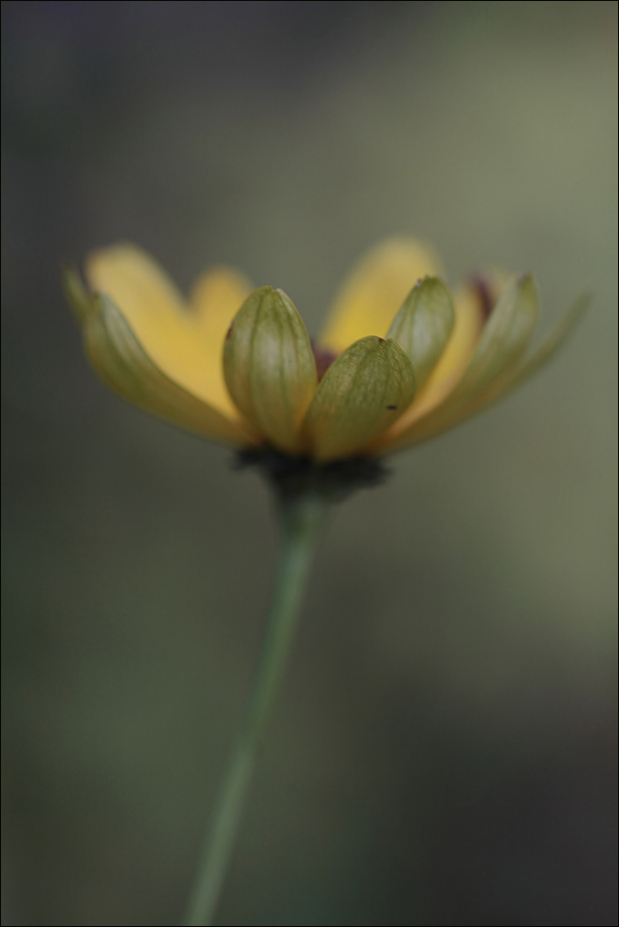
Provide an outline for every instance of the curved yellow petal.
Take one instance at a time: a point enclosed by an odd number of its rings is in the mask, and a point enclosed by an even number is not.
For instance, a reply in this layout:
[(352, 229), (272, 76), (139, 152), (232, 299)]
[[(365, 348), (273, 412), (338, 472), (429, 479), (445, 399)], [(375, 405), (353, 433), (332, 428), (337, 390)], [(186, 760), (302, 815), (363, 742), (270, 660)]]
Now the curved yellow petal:
[(396, 441), (384, 450), (391, 451), (407, 449), (436, 436), (484, 410), (506, 396), (535, 374), (546, 364), (565, 343), (579, 323), (590, 304), (591, 294), (587, 290), (579, 295), (565, 315), (551, 332), (537, 347), (531, 355), (520, 363), (503, 377), (496, 381), (473, 401), (462, 406), (456, 416), (434, 420), (422, 421), (419, 428), (414, 430), (412, 438), (407, 441)]
[(171, 379), (201, 400), (216, 408), (227, 417), (238, 419), (238, 412), (231, 400), (223, 383), (221, 354), (225, 332), (249, 287), (242, 278), (225, 269), (217, 269), (199, 281), (191, 300), (196, 312), (191, 312), (173, 283), (145, 252), (131, 244), (121, 244), (91, 253), (86, 264), (87, 280), (94, 291), (107, 294), (121, 310), (144, 350), (158, 368)]
[(251, 284), (242, 274), (231, 268), (222, 266), (213, 268), (201, 275), (195, 283), (190, 296), (190, 320), (194, 326), (194, 335), (196, 343), (200, 345), (200, 354), (204, 368), (209, 373), (208, 392), (209, 401), (227, 414), (237, 418), (238, 413), (226, 386), (223, 371), (223, 351), (226, 335), (235, 316), (252, 289)]
[(532, 275), (526, 275), (512, 281), (505, 289), (493, 310), (480, 338), (474, 354), (464, 376), (454, 391), (454, 398), (477, 396), (499, 378), (513, 370), (527, 350), (538, 320), (539, 308), (539, 291)]
[(104, 292), (112, 298), (130, 321), (144, 314), (151, 314), (155, 319), (165, 321), (176, 312), (182, 313), (184, 306), (184, 300), (174, 284), (159, 266), (145, 251), (130, 243), (123, 242), (91, 253), (86, 260), (85, 273), (88, 282), (94, 290)]
[(539, 296), (534, 279), (530, 275), (512, 281), (502, 294), (485, 327), (472, 357), (464, 373), (444, 401), (421, 417), (417, 417), (402, 431), (393, 429), (381, 442), (383, 451), (390, 451), (416, 444), (456, 425), (493, 401), (497, 388), (517, 374), (520, 362), (530, 342), (537, 320), (539, 305)]
[(344, 351), (328, 369), (318, 388), (306, 417), (305, 430), (309, 437), (313, 457), (320, 462), (356, 454), (385, 431), (410, 403), (414, 394), (415, 384), (413, 366), (407, 355), (395, 341), (370, 336), (356, 342)]
[(434, 408), (440, 405), (451, 392), (462, 376), (471, 360), (483, 329), (485, 320), (484, 313), (476, 288), (471, 285), (464, 285), (454, 295), (455, 323), (445, 349), (422, 388), (407, 411), (394, 426), (390, 433), (392, 437), (408, 431), (414, 422), (426, 415)]
[(523, 360), (512, 372), (495, 384), (489, 394), (486, 404), (493, 402), (515, 389), (532, 376), (548, 362), (563, 345), (580, 322), (583, 316), (589, 307), (592, 296), (587, 289), (579, 294), (564, 316), (555, 327), (535, 349), (531, 355)]
[(414, 287), (393, 321), (387, 335), (398, 343), (411, 359), (415, 373), (417, 390), (426, 382), (444, 351), (454, 327), (455, 321), (455, 310), (450, 292), (442, 281), (435, 277), (426, 277)]
[(384, 336), (402, 304), (417, 281), (427, 275), (434, 276), (440, 275), (440, 263), (430, 246), (413, 239), (403, 238), (392, 238), (376, 246), (363, 258), (343, 285), (337, 296), (320, 341), (321, 345), (338, 354), (356, 341), (368, 335)]
[(223, 359), (225, 380), (229, 391), (239, 409), (278, 449), (298, 454), (304, 450), (300, 427), (317, 385), (317, 372), (310, 341), (306, 328), (294, 305), (283, 291), (266, 286), (256, 290), (246, 299), (234, 320), (225, 341)]
[(85, 319), (83, 327), (85, 347), (89, 360), (104, 382), (131, 403), (182, 428), (202, 436), (240, 446), (256, 443), (256, 436), (240, 424), (226, 417), (169, 378), (154, 362), (145, 351), (122, 312), (106, 294), (99, 294), (92, 298), (91, 309)]

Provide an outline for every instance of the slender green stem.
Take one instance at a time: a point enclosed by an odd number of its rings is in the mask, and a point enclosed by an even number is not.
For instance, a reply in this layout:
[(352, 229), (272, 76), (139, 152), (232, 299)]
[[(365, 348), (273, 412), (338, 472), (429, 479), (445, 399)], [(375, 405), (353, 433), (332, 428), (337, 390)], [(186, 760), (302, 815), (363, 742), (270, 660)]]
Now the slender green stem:
[(232, 852), (244, 802), (255, 766), (257, 749), (265, 733), (281, 682), (311, 562), (329, 506), (323, 497), (313, 494), (305, 494), (281, 503), (280, 510), (282, 537), (272, 605), (267, 624), (265, 639), (233, 752), (215, 807), (210, 829), (208, 833), (185, 923), (186, 927), (208, 927), (211, 923)]

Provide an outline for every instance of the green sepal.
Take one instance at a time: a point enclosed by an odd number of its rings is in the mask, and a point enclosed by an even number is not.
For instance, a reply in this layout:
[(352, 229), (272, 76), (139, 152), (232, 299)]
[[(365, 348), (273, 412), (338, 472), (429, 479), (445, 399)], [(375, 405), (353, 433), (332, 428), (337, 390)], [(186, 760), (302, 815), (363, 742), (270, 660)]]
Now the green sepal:
[(351, 456), (360, 452), (396, 421), (410, 405), (415, 392), (415, 377), (412, 363), (407, 355), (394, 340), (387, 340), (374, 336), (369, 336), (356, 342), (344, 351), (328, 369), (318, 388), (307, 415), (305, 429), (310, 441), (312, 455), (315, 460), (324, 461)]
[(515, 278), (510, 282), (497, 302), (484, 329), (472, 358), (460, 381), (441, 404), (413, 423), (390, 443), (389, 447), (395, 449), (417, 443), (454, 425), (473, 414), (486, 403), (486, 395), (514, 371), (526, 350), (535, 328), (539, 306), (539, 295), (533, 277), (529, 275), (521, 278)]
[(540, 299), (536, 283), (531, 274), (511, 280), (500, 296), (484, 328), (475, 352), (461, 380), (449, 398), (447, 404), (465, 398), (469, 400), (477, 396), (499, 378), (513, 370), (526, 351), (534, 332), (537, 323)]
[(520, 359), (515, 365), (510, 365), (503, 373), (481, 389), (477, 389), (458, 400), (449, 399), (441, 406), (416, 422), (389, 446), (389, 450), (397, 450), (416, 445), (431, 438), (473, 416), (502, 399), (532, 376), (559, 351), (581, 320), (591, 301), (591, 292), (583, 291), (576, 299), (565, 315), (545, 339), (540, 343), (529, 357)]
[(258, 430), (278, 449), (294, 453), (304, 450), (299, 429), (317, 386), (316, 366), (307, 330), (293, 303), (285, 293), (267, 286), (253, 291), (243, 304), (233, 321), (225, 341), (223, 355), (224, 378), (231, 396), (237, 407)]
[(455, 322), (455, 311), (451, 294), (443, 282), (438, 277), (426, 277), (415, 285), (391, 324), (387, 337), (396, 341), (409, 357), (414, 367), (417, 391), (425, 383), (441, 355), (452, 332)]
[(590, 305), (592, 298), (592, 293), (588, 290), (584, 290), (576, 298), (563, 317), (555, 327), (535, 349), (531, 355), (518, 365), (505, 384), (502, 384), (496, 398), (501, 397), (527, 380), (546, 364), (561, 348), (580, 322)]

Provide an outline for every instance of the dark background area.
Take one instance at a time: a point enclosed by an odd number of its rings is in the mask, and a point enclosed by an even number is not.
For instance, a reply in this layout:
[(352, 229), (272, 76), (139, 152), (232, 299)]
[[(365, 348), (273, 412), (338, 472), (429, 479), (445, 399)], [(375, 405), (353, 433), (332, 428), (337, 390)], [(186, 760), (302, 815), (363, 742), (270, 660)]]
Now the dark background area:
[(216, 923), (234, 925), (614, 925), (615, 914), (616, 316), (616, 2), (110, 2), (5, 2), (3, 46), (4, 788), (4, 925), (166, 925), (180, 922), (200, 842), (259, 646), (275, 555), (275, 532), (266, 490), (255, 475), (231, 471), (229, 451), (178, 432), (122, 403), (91, 374), (59, 286), (59, 265), (119, 239), (136, 241), (155, 255), (184, 289), (211, 262), (238, 265), (256, 282), (285, 288), (315, 333), (339, 282), (363, 249), (391, 233), (419, 235), (441, 250), (452, 282), (483, 265), (535, 271), (542, 291), (546, 329), (587, 282), (595, 289), (594, 308), (559, 359), (506, 402), (435, 442), (394, 459), (392, 479), (381, 489), (359, 494), (339, 509), (319, 553), (284, 691), (265, 747)]

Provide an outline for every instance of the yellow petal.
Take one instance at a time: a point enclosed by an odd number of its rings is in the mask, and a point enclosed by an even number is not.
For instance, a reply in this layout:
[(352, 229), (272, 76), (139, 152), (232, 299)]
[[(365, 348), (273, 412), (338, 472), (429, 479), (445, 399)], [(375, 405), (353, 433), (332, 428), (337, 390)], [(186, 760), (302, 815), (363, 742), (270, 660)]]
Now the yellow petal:
[(278, 449), (299, 454), (303, 449), (300, 427), (317, 385), (316, 367), (309, 337), (302, 320), (292, 302), (283, 291), (263, 287), (256, 290), (246, 299), (234, 320), (225, 342), (223, 359), (225, 380), (230, 394), (239, 409)]
[(576, 299), (565, 315), (548, 335), (536, 348), (532, 354), (518, 365), (515, 370), (497, 384), (498, 388), (493, 388), (488, 397), (486, 404), (502, 397), (516, 388), (532, 376), (547, 363), (564, 344), (581, 320), (591, 301), (591, 292), (583, 291)]
[(439, 261), (430, 247), (413, 239), (393, 238), (382, 243), (370, 251), (361, 261), (344, 284), (337, 297), (332, 311), (319, 343), (337, 354), (359, 339), (369, 335), (384, 336), (397, 312), (417, 281), (427, 275), (435, 276), (440, 274)]
[(435, 277), (426, 277), (414, 287), (393, 321), (387, 335), (399, 344), (411, 360), (415, 373), (417, 390), (425, 383), (444, 350), (455, 323), (455, 312), (451, 295), (444, 283)]
[(530, 274), (519, 279), (514, 279), (506, 288), (496, 304), (484, 329), (470, 364), (464, 376), (454, 391), (454, 397), (477, 395), (501, 376), (513, 369), (526, 351), (537, 323), (539, 310), (539, 293), (534, 279)]
[(223, 349), (226, 336), (234, 317), (252, 289), (248, 280), (239, 272), (227, 267), (216, 267), (203, 274), (195, 284), (190, 297), (191, 321), (195, 327), (194, 337), (200, 348), (200, 354), (204, 368), (209, 372), (208, 393), (209, 401), (219, 409), (234, 417), (239, 415), (232, 401), (225, 383), (223, 372)]
[[(494, 383), (472, 402), (461, 407), (457, 416), (450, 419), (421, 421), (419, 431), (414, 431), (412, 439), (405, 443), (405, 447), (410, 447), (429, 439), (482, 411), (505, 397), (537, 372), (563, 345), (581, 320), (591, 301), (591, 293), (583, 292), (576, 299), (564, 317), (535, 350), (531, 356), (520, 363), (506, 375)], [(395, 442), (388, 450), (402, 449), (400, 443)]]
[(307, 414), (305, 429), (310, 439), (313, 457), (321, 462), (358, 453), (387, 429), (408, 406), (413, 398), (415, 386), (413, 366), (408, 357), (395, 341), (370, 336), (356, 342), (340, 355), (328, 369), (320, 384)]
[(140, 249), (130, 244), (121, 244), (92, 253), (87, 262), (86, 275), (93, 290), (108, 294), (121, 310), (145, 351), (159, 369), (186, 390), (223, 413), (226, 417), (238, 419), (238, 413), (223, 384), (221, 356), (225, 332), (248, 290), (246, 281), (227, 269), (219, 269), (199, 281), (192, 302), (197, 311), (191, 313), (175, 286), (152, 259)]
[(237, 445), (255, 444), (254, 435), (184, 389), (168, 377), (154, 362), (144, 350), (128, 322), (113, 301), (105, 293), (93, 297), (91, 310), (84, 323), (84, 341), (89, 360), (104, 382), (128, 401), (184, 429), (206, 437)]
[(471, 360), (480, 337), (485, 320), (484, 311), (476, 287), (466, 284), (455, 293), (455, 324), (447, 345), (431, 373), (408, 410), (397, 422), (390, 433), (393, 437), (407, 431), (413, 424), (443, 402), (461, 378)]
[(506, 288), (495, 307), (484, 329), (472, 358), (464, 374), (452, 390), (444, 402), (430, 410), (427, 414), (415, 419), (405, 430), (392, 432), (383, 438), (383, 450), (392, 450), (418, 443), (453, 426), (487, 405), (495, 387), (517, 370), (520, 361), (528, 346), (536, 324), (539, 306), (539, 296), (534, 279), (530, 276), (514, 280)]
[(93, 290), (107, 293), (132, 323), (132, 316), (138, 318), (143, 314), (151, 314), (158, 319), (165, 320), (176, 311), (182, 313), (184, 306), (183, 298), (173, 283), (150, 256), (140, 248), (129, 243), (122, 243), (92, 252), (86, 260), (86, 277)]

